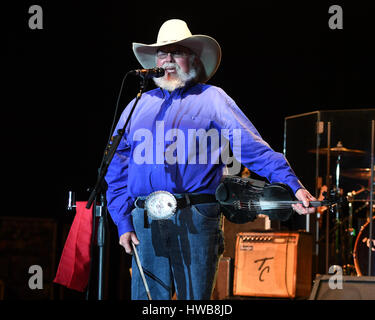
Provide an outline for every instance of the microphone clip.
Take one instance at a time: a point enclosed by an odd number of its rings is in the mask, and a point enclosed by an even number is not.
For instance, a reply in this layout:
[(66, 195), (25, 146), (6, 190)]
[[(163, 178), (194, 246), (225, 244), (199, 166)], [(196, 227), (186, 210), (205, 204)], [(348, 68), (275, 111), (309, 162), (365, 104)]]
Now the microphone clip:
[(165, 72), (166, 71), (162, 68), (157, 67), (150, 69), (138, 69), (130, 71), (129, 73), (133, 75), (139, 76), (145, 79), (152, 78), (158, 78), (164, 76)]

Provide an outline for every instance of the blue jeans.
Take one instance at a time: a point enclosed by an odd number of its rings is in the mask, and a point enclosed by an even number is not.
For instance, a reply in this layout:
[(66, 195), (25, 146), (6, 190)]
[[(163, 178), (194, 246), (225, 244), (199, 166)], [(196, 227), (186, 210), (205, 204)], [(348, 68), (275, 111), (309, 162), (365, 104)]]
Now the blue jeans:
[[(220, 208), (217, 203), (208, 203), (195, 205), (178, 210), (171, 218), (164, 220), (153, 220), (147, 217), (148, 223), (145, 228), (144, 210), (136, 207), (132, 212), (133, 223), (136, 234), (140, 242), (137, 249), (151, 296), (152, 300), (171, 300), (174, 285), (178, 300), (206, 300), (210, 299), (216, 272), (219, 257), (223, 251), (223, 237), (221, 229)], [(147, 294), (133, 255), (132, 268), (132, 300), (147, 300)]]

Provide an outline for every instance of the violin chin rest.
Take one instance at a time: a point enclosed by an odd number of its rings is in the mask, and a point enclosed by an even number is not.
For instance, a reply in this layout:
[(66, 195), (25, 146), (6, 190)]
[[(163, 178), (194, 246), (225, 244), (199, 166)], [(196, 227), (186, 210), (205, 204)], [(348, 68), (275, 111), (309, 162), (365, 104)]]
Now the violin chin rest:
[(224, 202), (228, 200), (228, 191), (224, 183), (220, 183), (215, 192), (215, 196), (217, 201), (222, 202)]

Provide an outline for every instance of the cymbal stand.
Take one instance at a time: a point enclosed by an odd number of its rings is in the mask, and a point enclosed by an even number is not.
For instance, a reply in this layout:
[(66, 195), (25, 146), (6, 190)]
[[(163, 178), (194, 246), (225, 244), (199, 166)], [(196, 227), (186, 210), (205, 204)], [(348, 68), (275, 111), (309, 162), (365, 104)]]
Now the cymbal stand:
[[(330, 158), (331, 138), (331, 122), (328, 122), (327, 125), (327, 165), (326, 178), (327, 192), (330, 193), (331, 187), (330, 166)], [(325, 260), (326, 272), (328, 275), (329, 267), (329, 218), (329, 214), (327, 211), (326, 216), (326, 243), (325, 248), (326, 258)]]
[(348, 207), (348, 224), (347, 233), (349, 234), (348, 239), (348, 247), (349, 249), (347, 253), (346, 259), (351, 262), (353, 254), (353, 236), (355, 236), (355, 232), (353, 226), (353, 204), (354, 196), (352, 192), (347, 193)]
[(373, 243), (373, 233), (372, 231), (374, 226), (373, 225), (373, 216), (374, 194), (374, 166), (375, 158), (374, 160), (375, 154), (374, 156), (375, 142), (375, 120), (372, 120), (371, 125), (371, 164), (370, 168), (371, 172), (370, 183), (371, 181), (370, 190), (370, 209), (369, 213), (370, 223), (369, 234), (369, 238), (368, 269), (368, 276), (370, 276), (372, 272), (372, 265)]
[[(335, 256), (336, 264), (340, 264), (339, 261), (340, 261), (339, 257), (340, 249), (340, 238), (341, 224), (340, 217), (342, 213), (341, 210), (341, 206), (338, 202), (335, 209), (335, 222), (336, 226), (335, 239)], [(336, 190), (335, 190), (337, 198), (338, 197), (340, 197), (340, 170), (341, 158), (341, 154), (339, 153), (337, 157), (336, 163), (335, 182), (336, 182), (335, 186)], [(337, 145), (337, 147), (338, 147), (342, 146), (340, 141)]]

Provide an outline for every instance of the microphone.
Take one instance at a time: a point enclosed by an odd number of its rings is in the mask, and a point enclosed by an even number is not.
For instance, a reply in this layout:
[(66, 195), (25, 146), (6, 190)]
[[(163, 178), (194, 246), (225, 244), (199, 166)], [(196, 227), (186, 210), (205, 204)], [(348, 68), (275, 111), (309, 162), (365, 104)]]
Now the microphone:
[(131, 74), (143, 77), (144, 78), (154, 78), (152, 77), (158, 78), (164, 76), (165, 72), (166, 71), (162, 68), (156, 67), (157, 68), (147, 69), (138, 69), (130, 71), (130, 75)]

